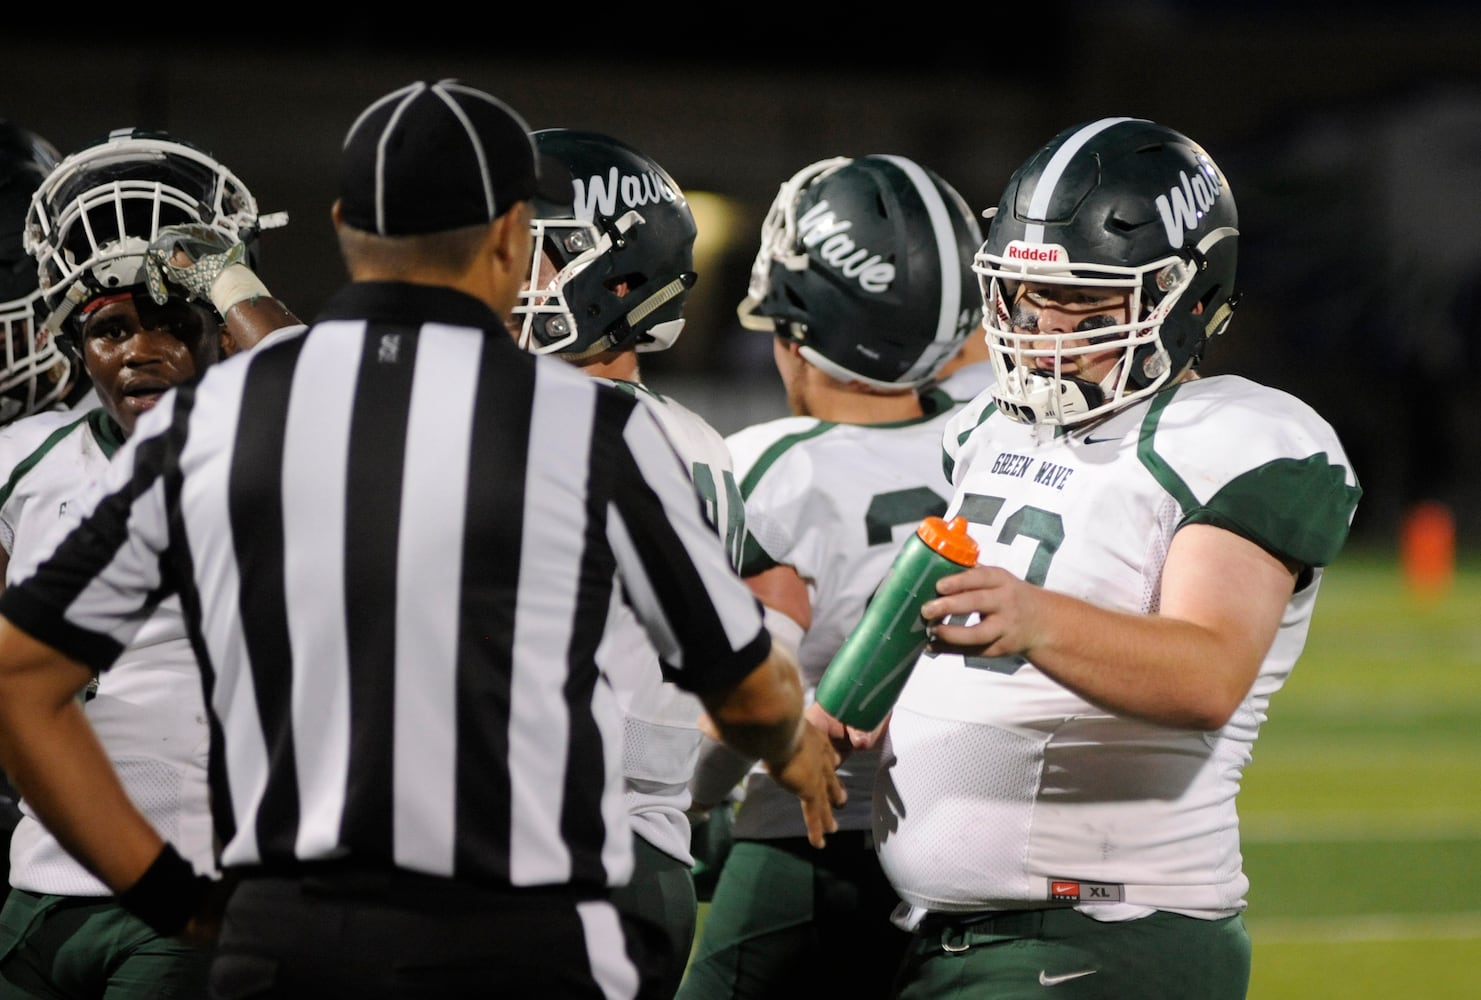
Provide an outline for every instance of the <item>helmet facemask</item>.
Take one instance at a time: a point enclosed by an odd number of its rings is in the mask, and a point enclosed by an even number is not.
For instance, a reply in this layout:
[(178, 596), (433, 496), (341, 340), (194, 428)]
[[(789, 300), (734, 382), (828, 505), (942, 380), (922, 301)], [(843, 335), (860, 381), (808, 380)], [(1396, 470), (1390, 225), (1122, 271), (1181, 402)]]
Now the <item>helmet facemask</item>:
[(50, 408), (72, 387), (72, 364), (51, 336), (42, 331), (37, 318), (38, 308), (42, 306), (41, 291), (37, 290), (27, 295), (0, 303), (0, 341), (3, 345), (0, 364), (0, 426), (25, 415)]
[(35, 259), (27, 253), (24, 241), (25, 220), (35, 192), (61, 159), (51, 142), (7, 120), (0, 119), (0, 345), (0, 425), (55, 405), (74, 387), (73, 368), (54, 340), (42, 332), (39, 316), (45, 312)]
[[(780, 268), (782, 272), (802, 272), (810, 267), (807, 251), (803, 245), (797, 218), (797, 207), (801, 193), (812, 184), (852, 162), (850, 158), (837, 157), (818, 161), (799, 171), (782, 184), (763, 221), (759, 248), (751, 268), (747, 295), (737, 308), (738, 320), (744, 328), (774, 333), (787, 339), (805, 341), (806, 325), (774, 315), (783, 281), (773, 281), (773, 267)], [(772, 314), (762, 313), (763, 307), (769, 307)]]
[(78, 307), (97, 295), (145, 284), (144, 253), (163, 227), (189, 223), (206, 224), (253, 250), (259, 229), (286, 220), (259, 218), (256, 201), (247, 187), (220, 163), (187, 143), (152, 134), (124, 133), (67, 158), (35, 193), (27, 219), (26, 244), (39, 266), (42, 288), (50, 313), (45, 324), (51, 335), (61, 335)]
[(594, 224), (573, 219), (534, 218), (531, 225), (533, 248), (528, 280), (518, 294), (518, 301), (511, 311), (518, 319), (517, 343), (520, 348), (535, 354), (557, 353), (575, 343), (579, 335), (578, 321), (568, 305), (565, 290), (579, 275), (588, 270), (610, 246), (610, 238), (601, 234)]
[[(1059, 259), (1038, 264), (1008, 259), (984, 251), (973, 260), (985, 301), (984, 325), (996, 378), (992, 392), (1002, 413), (1020, 422), (1071, 425), (1092, 420), (1157, 391), (1183, 370), (1174, 371), (1172, 356), (1164, 342), (1164, 325), (1191, 287), (1197, 267), (1175, 255), (1140, 267), (1083, 264)], [(1024, 282), (1109, 293), (1126, 292), (1128, 322), (1116, 323), (1109, 315), (1094, 316), (1094, 325), (1064, 332), (1040, 332), (1035, 316), (1033, 329), (1025, 328), (1024, 311), (1013, 303)], [(1119, 350), (1120, 356), (1104, 375), (1093, 381), (1065, 371), (1066, 360), (1092, 359)], [(1187, 364), (1196, 363), (1196, 351)]]

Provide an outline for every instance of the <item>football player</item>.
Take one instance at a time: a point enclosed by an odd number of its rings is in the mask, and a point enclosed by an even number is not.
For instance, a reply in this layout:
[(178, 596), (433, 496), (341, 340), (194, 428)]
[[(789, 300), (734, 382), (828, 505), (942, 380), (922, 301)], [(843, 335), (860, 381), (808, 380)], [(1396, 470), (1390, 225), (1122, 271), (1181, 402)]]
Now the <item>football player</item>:
[[(783, 184), (764, 222), (746, 298), (737, 307), (742, 325), (768, 334), (792, 415), (746, 427), (728, 437), (748, 516), (742, 573), (766, 606), (776, 634), (790, 636), (810, 692), (886, 574), (898, 546), (926, 516), (944, 514), (948, 492), (940, 461), (940, 439), (955, 403), (942, 392), (919, 392), (979, 324), (980, 302), (970, 264), (983, 238), (974, 215), (958, 192), (934, 171), (905, 156), (870, 155), (826, 159), (807, 166)], [(908, 938), (888, 922), (896, 899), (876, 860), (870, 828), (870, 801), (878, 755), (855, 752), (840, 767), (849, 802), (835, 813), (840, 828), (821, 851), (810, 849), (798, 808), (769, 776), (717, 744), (707, 744), (694, 786), (699, 806), (717, 804), (732, 782), (744, 777), (743, 796), (733, 820), (733, 845), (720, 873), (694, 958), (679, 996), (685, 1000), (772, 996), (793, 991), (860, 997), (883, 995)]]
[(1332, 426), (1295, 396), (1231, 375), (1199, 376), (1206, 346), (1228, 327), (1235, 305), (1239, 221), (1230, 183), (1202, 146), (1171, 128), (1136, 118), (1107, 118), (1067, 128), (1037, 150), (1010, 178), (975, 261), (996, 384), (953, 417), (943, 439), (954, 492), (947, 516), (964, 516), (981, 550), (979, 566), (943, 580), (922, 611), (933, 637), (887, 721), (873, 823), (882, 865), (903, 901), (898, 922), (915, 932), (899, 985), (899, 997), (1028, 996), (1055, 985), (1075, 996), (1233, 1000), (1246, 996), (1250, 965), (1236, 798), (1260, 725), (1301, 652), (1323, 571), (1344, 544), (1361, 490)]
[[(60, 158), (56, 149), (47, 139), (11, 121), (0, 119), (0, 334), (5, 352), (0, 357), (0, 427), (40, 410), (65, 407), (87, 392), (87, 384), (51, 338), (41, 336), (36, 313), (41, 295), (35, 260), (25, 250), (23, 237), (25, 218), (33, 194)], [(4, 775), (0, 775), (0, 848), (4, 853), (3, 865), (8, 874), (8, 838), (20, 817), (17, 798)]]
[[(41, 181), (29, 206), (25, 233), (32, 271), (41, 281), (42, 344), (86, 376), (96, 393), (95, 407), (37, 413), (0, 429), (0, 569), (7, 583), (23, 578), (51, 548), (52, 531), (74, 522), (82, 499), (143, 412), (232, 350), (256, 343), (263, 330), (293, 323), (292, 314), (266, 290), (250, 266), (262, 220), (252, 193), (235, 175), (204, 151), (175, 136), (122, 129), (60, 161)], [(128, 911), (27, 811), (13, 834), (10, 892), (0, 913), (0, 994), (63, 997), (203, 997), (208, 954), (179, 939), (161, 937)], [(85, 712), (134, 802), (203, 874), (215, 871), (213, 827), (207, 797), (207, 733), (200, 678), (176, 598), (162, 603), (104, 680), (85, 691)]]
[[(643, 383), (639, 355), (671, 348), (685, 325), (684, 304), (697, 279), (692, 255), (698, 227), (682, 190), (666, 170), (647, 155), (608, 135), (557, 127), (532, 133), (539, 153), (571, 173), (574, 206), (535, 200), (533, 281), (512, 312), (519, 345), (535, 353), (551, 353), (648, 404), (684, 459), (714, 527), (737, 561), (745, 517), (728, 450), (722, 435), (694, 411)], [(697, 921), (698, 902), (692, 872), (689, 780), (698, 755), (702, 706), (695, 696), (664, 680), (657, 655), (632, 612), (620, 605), (610, 610), (619, 621), (599, 656), (625, 711), (624, 757), (625, 801), (634, 831), (636, 864), (631, 881), (613, 895), (624, 916), (645, 922), (657, 932), (660, 986), (654, 996), (672, 997), (688, 961)]]

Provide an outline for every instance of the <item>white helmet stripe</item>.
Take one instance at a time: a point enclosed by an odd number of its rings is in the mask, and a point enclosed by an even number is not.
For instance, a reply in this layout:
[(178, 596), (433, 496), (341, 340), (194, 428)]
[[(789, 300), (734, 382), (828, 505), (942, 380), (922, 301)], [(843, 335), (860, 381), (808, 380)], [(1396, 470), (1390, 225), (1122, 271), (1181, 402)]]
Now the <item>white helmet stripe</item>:
[[(960, 264), (956, 238), (946, 204), (937, 186), (918, 163), (895, 155), (886, 155), (881, 157), (898, 167), (910, 180), (917, 190), (926, 209), (936, 241), (941, 280), (937, 326), (933, 341), (938, 344), (949, 344), (955, 339), (958, 316), (954, 306), (961, 301), (962, 268)], [(924, 351), (900, 381), (909, 382), (924, 377), (929, 367), (940, 359), (940, 351)]]
[[(1088, 124), (1062, 143), (1043, 170), (1033, 193), (1028, 214), (1032, 220), (1045, 218), (1053, 195), (1066, 168), (1084, 145), (1097, 135), (1120, 123), (1143, 120), (1127, 117), (1101, 119)], [(1044, 227), (1041, 223), (1029, 222), (1025, 227), (1023, 240), (1029, 243), (1044, 243)]]

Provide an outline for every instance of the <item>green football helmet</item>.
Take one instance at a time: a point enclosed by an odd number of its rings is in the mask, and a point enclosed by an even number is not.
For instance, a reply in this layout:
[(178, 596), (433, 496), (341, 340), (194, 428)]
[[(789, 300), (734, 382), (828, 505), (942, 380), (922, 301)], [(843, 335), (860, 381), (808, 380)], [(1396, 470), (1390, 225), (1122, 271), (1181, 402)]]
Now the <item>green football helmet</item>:
[[(1002, 413), (1023, 422), (1071, 425), (1099, 417), (1154, 392), (1199, 362), (1209, 340), (1226, 329), (1237, 301), (1234, 285), (1238, 237), (1237, 209), (1226, 178), (1204, 150), (1185, 135), (1150, 121), (1132, 118), (1106, 118), (1065, 129), (1037, 151), (1014, 173), (990, 220), (987, 239), (974, 263), (985, 303), (984, 324), (996, 377), (993, 393)], [(1128, 291), (1131, 322), (1057, 334), (1015, 327), (1012, 318), (1016, 290), (1021, 281)], [(1080, 354), (1101, 353), (1120, 347), (1125, 355), (1098, 384), (1060, 372), (1065, 359)]]

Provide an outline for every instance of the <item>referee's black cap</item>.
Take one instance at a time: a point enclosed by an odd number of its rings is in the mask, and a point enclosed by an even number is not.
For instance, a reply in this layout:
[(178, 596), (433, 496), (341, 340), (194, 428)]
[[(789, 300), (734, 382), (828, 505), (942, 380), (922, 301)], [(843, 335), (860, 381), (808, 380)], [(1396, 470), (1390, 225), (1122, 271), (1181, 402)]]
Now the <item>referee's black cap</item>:
[(525, 120), (502, 100), (451, 79), (433, 83), (418, 81), (377, 99), (357, 118), (345, 138), (340, 165), (339, 195), (343, 220), (353, 228), (386, 236), (432, 233), (485, 223), (503, 215), (514, 203), (535, 197), (565, 205), (573, 201), (570, 173), (557, 162), (538, 156)]

